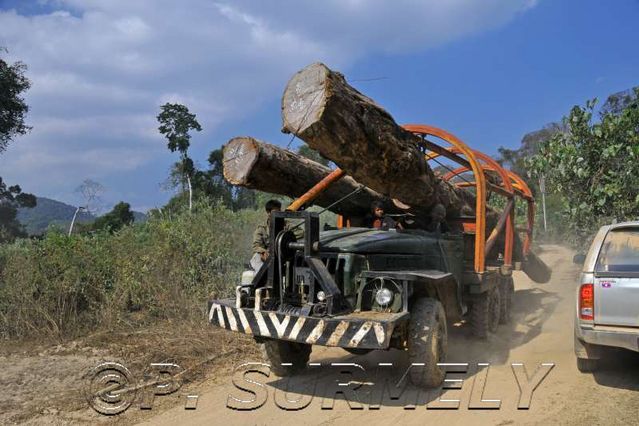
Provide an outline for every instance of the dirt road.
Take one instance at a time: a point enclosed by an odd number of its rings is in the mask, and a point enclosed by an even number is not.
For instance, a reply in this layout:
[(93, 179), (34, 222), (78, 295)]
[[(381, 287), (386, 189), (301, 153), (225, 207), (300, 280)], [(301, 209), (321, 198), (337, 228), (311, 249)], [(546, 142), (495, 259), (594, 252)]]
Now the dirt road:
[[(548, 245), (541, 256), (553, 269), (553, 280), (547, 285), (536, 285), (518, 272), (515, 278), (514, 319), (511, 325), (501, 325), (498, 334), (483, 342), (470, 337), (466, 326), (453, 327), (449, 333), (449, 363), (469, 363), (469, 373), (449, 375), (449, 378), (464, 378), (462, 389), (449, 390), (442, 396), (439, 392), (421, 393), (414, 409), (404, 409), (418, 391), (409, 387), (405, 392), (406, 399), (392, 400), (386, 399), (376, 411), (370, 408), (370, 396), (379, 390), (384, 379), (399, 379), (407, 367), (405, 354), (395, 350), (355, 356), (340, 349), (314, 348), (310, 361), (323, 364), (290, 381), (253, 373), (246, 377), (266, 384), (267, 398), (262, 406), (251, 411), (237, 411), (226, 407), (230, 395), (249, 401), (253, 396), (234, 387), (230, 377), (219, 377), (200, 386), (179, 390), (184, 400), (186, 393), (199, 394), (196, 410), (185, 410), (183, 404), (146, 419), (145, 424), (283, 424), (302, 421), (306, 424), (421, 424), (428, 422), (450, 425), (473, 423), (501, 425), (516, 424), (634, 424), (639, 414), (639, 355), (620, 351), (604, 364), (602, 371), (592, 375), (578, 373), (573, 354), (573, 308), (577, 269), (571, 262), (572, 254), (568, 249)], [(529, 409), (518, 409), (520, 391), (514, 373), (513, 363), (523, 364), (530, 378), (542, 363), (555, 365), (533, 393)], [(335, 400), (335, 380), (346, 381), (335, 367), (328, 367), (331, 362), (360, 364), (367, 372), (352, 379), (364, 385), (351, 384), (356, 395), (363, 403), (359, 409), (352, 409), (340, 393)], [(490, 363), (483, 394), (483, 400), (500, 400), (500, 409), (478, 410), (468, 408), (471, 397), (480, 388), (483, 375), (476, 372), (476, 363)], [(289, 407), (309, 405), (298, 411), (286, 411), (276, 406), (276, 400), (281, 404), (287, 387), (293, 392), (287, 396), (292, 402), (303, 396), (300, 404), (290, 403)], [(394, 363), (394, 370), (386, 375), (375, 376), (376, 366), (380, 363)], [(436, 409), (437, 405), (456, 406), (455, 402), (438, 402), (440, 398), (446, 400), (460, 400), (458, 409)], [(259, 391), (263, 388), (248, 384)]]

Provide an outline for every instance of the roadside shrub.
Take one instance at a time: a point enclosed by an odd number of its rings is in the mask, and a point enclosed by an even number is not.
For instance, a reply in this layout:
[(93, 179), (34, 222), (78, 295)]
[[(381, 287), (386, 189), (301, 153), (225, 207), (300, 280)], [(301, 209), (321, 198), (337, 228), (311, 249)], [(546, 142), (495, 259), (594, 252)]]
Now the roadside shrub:
[(192, 212), (183, 211), (166, 219), (157, 214), (144, 223), (124, 227), (116, 233), (99, 232), (87, 235), (74, 235), (70, 237), (55, 231), (47, 233), (41, 240), (22, 240), (0, 247), (0, 333), (5, 337), (21, 337), (45, 335), (69, 336), (101, 328), (134, 327), (157, 320), (204, 320), (207, 299), (211, 293), (231, 295), (249, 256), (252, 231), (263, 216), (262, 212), (250, 210), (232, 211), (220, 204), (198, 203)]

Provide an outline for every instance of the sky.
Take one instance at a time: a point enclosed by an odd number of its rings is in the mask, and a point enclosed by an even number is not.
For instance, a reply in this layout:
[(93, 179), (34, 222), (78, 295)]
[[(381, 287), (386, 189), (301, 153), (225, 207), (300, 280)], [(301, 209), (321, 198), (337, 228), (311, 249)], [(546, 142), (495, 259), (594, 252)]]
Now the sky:
[(76, 205), (81, 202), (75, 190), (86, 178), (99, 182), (106, 188), (103, 198), (107, 207), (124, 200), (141, 212), (164, 204), (174, 193), (164, 188), (170, 167), (178, 158), (157, 130), (156, 115), (164, 102), (181, 102), (195, 113), (204, 130), (193, 135), (190, 156), (204, 169), (209, 152), (235, 136), (248, 135), (286, 147), (291, 138), (281, 133), (280, 99), (289, 77), (305, 66), (318, 60), (345, 74), (350, 83), (385, 107), (399, 123), (423, 123), (445, 128), (476, 148), (494, 156), (500, 146), (517, 148), (523, 135), (567, 114), (573, 105), (639, 85), (639, 0), (402, 0), (248, 1), (183, 0), (0, 0), (0, 45), (9, 50), (2, 57), (27, 64), (32, 87), (26, 95), (32, 132), (16, 139), (0, 157), (0, 175), (8, 184), (19, 184), (24, 191)]

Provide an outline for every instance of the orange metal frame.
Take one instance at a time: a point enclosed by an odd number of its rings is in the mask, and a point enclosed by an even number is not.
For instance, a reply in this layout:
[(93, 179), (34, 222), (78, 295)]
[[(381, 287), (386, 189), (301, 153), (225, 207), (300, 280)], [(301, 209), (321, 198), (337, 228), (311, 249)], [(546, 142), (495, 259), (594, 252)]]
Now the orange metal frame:
[(334, 182), (342, 178), (346, 174), (339, 167), (327, 175), (319, 182), (311, 188), (304, 194), (295, 200), (288, 206), (287, 210), (292, 211), (296, 211), (305, 205), (308, 204), (316, 198), (329, 186)]
[[(462, 165), (462, 166), (446, 174), (443, 179), (447, 180), (466, 172), (472, 172), (475, 180), (471, 182), (459, 182), (455, 185), (462, 187), (475, 187), (476, 198), (474, 231), (475, 235), (474, 270), (479, 273), (484, 272), (486, 256), (496, 241), (500, 233), (505, 231), (504, 248), (504, 264), (511, 267), (515, 232), (515, 197), (523, 198), (528, 202), (526, 235), (523, 245), (524, 255), (529, 253), (534, 223), (534, 200), (529, 187), (519, 176), (503, 167), (488, 155), (470, 148), (462, 141), (451, 133), (433, 126), (415, 124), (403, 125), (406, 130), (423, 137), (434, 136), (447, 142), (452, 146), (443, 148), (431, 141), (426, 141), (431, 149), (425, 155), (427, 162), (442, 155)], [(490, 236), (486, 239), (486, 201), (488, 190), (507, 197), (508, 201), (504, 210)], [(345, 174), (339, 167), (328, 175), (290, 205), (288, 210), (297, 210), (319, 196), (329, 185), (343, 177)], [(502, 185), (496, 185), (487, 181), (485, 174), (490, 171), (498, 174)], [(338, 215), (338, 227), (349, 226), (349, 221)]]

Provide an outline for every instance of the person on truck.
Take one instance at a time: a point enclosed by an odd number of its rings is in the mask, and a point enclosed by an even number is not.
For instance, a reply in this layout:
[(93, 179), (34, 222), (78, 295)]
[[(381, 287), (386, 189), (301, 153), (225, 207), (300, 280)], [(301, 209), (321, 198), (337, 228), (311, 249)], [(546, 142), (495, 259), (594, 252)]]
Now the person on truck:
[(403, 229), (402, 225), (391, 217), (385, 214), (383, 203), (380, 201), (374, 201), (371, 205), (371, 216), (367, 218), (368, 227), (376, 229), (384, 230), (395, 229)]
[(270, 232), (270, 225), (271, 213), (275, 211), (280, 212), (282, 206), (280, 201), (272, 199), (267, 201), (265, 205), (267, 216), (265, 223), (258, 225), (253, 235), (253, 239), (252, 248), (254, 253), (250, 261), (251, 267), (257, 272), (268, 258), (269, 256)]
[(446, 209), (444, 205), (439, 203), (434, 205), (430, 213), (430, 221), (426, 228), (430, 232), (445, 233), (451, 231), (446, 221)]

